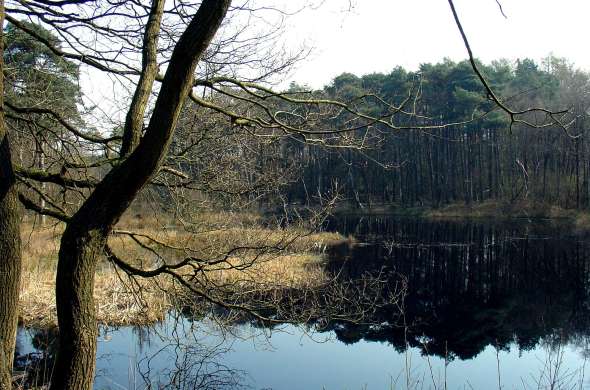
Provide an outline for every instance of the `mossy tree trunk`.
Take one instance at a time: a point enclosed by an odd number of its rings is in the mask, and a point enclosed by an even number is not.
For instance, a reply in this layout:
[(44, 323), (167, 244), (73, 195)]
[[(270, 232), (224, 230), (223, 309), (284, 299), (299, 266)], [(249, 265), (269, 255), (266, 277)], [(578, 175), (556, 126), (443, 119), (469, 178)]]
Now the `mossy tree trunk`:
[(204, 0), (196, 14), (176, 45), (172, 55), (145, 134), (133, 152), (122, 163), (107, 174), (67, 225), (61, 241), (56, 283), (56, 293), (60, 343), (50, 390), (67, 389), (88, 390), (92, 388), (95, 366), (97, 328), (93, 296), (94, 274), (97, 263), (102, 255), (108, 237), (113, 227), (143, 187), (157, 172), (165, 157), (183, 104), (193, 84), (193, 75), (198, 62), (224, 18), (231, 0)]

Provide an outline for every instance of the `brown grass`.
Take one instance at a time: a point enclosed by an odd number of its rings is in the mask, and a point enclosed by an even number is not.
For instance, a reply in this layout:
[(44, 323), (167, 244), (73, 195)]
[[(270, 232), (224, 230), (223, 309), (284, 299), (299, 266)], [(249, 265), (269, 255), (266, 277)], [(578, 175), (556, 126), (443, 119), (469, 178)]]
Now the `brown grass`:
[(244, 264), (245, 260), (241, 258), (233, 258), (229, 260), (228, 266), (223, 269), (209, 272), (208, 278), (215, 283), (224, 285), (233, 284), (241, 285), (246, 288), (250, 287), (259, 286), (290, 288), (303, 288), (314, 287), (326, 280), (326, 276), (322, 267), (322, 256), (315, 254), (304, 253), (288, 255), (266, 256), (257, 259), (252, 265), (248, 264), (247, 268), (240, 270), (229, 267), (229, 263), (234, 267)]
[(462, 204), (456, 204), (443, 207), (439, 209), (431, 209), (421, 214), (423, 217), (436, 219), (457, 218), (489, 218), (498, 219), (521, 218), (558, 220), (566, 226), (578, 232), (590, 232), (590, 212), (576, 209), (567, 209), (554, 205), (538, 202), (530, 202), (520, 201), (511, 203), (503, 202), (488, 201), (480, 203), (475, 203), (470, 205)]
[(423, 216), (434, 218), (527, 218), (574, 219), (581, 214), (578, 210), (563, 209), (557, 206), (539, 202), (520, 201), (510, 202), (486, 201), (485, 202), (468, 204), (453, 204), (441, 208), (428, 210)]
[[(23, 245), (23, 273), (21, 281), (20, 308), (21, 322), (26, 325), (30, 325), (46, 327), (56, 325), (57, 321), (54, 288), (60, 235), (63, 228), (59, 225), (45, 228), (27, 226), (22, 229)], [(153, 323), (162, 319), (171, 306), (166, 294), (158, 286), (159, 281), (137, 281), (138, 285), (133, 283), (122, 275), (118, 274), (112, 266), (106, 262), (101, 263), (96, 273), (95, 290), (94, 294), (97, 305), (97, 318), (99, 322), (114, 325)], [(141, 289), (141, 295), (136, 294)]]
[(586, 212), (582, 212), (584, 213), (579, 213), (576, 217), (574, 223), (574, 228), (578, 231), (586, 232), (590, 231), (590, 213)]
[[(218, 256), (233, 246), (282, 246), (288, 243), (287, 249), (274, 250), (259, 256), (255, 250), (244, 250), (233, 255), (220, 267), (208, 273), (207, 277), (216, 283), (227, 283), (245, 287), (249, 284), (259, 284), (280, 285), (290, 287), (310, 286), (325, 280), (321, 265), (322, 254), (326, 247), (341, 241), (343, 237), (333, 233), (320, 233), (308, 234), (302, 229), (265, 229), (258, 224), (259, 218), (253, 215), (232, 215), (230, 219), (227, 214), (212, 213), (196, 232), (189, 232), (171, 224), (170, 220), (160, 216), (131, 216), (124, 219), (119, 228), (137, 231), (155, 238), (164, 245), (151, 245), (166, 256), (166, 261), (175, 261), (187, 255), (210, 258)], [(97, 309), (98, 322), (113, 325), (146, 324), (160, 321), (173, 307), (173, 299), (178, 287), (169, 278), (131, 279), (116, 271), (110, 263), (105, 261), (100, 263), (96, 272), (94, 295)], [(24, 265), (21, 289), (21, 319), (23, 324), (46, 327), (56, 325), (56, 311), (54, 289), (59, 241), (63, 227), (59, 224), (43, 227), (28, 225), (22, 228)], [(108, 241), (116, 252), (134, 263), (148, 268), (155, 264), (155, 255), (148, 250), (140, 247), (127, 236), (115, 236)], [(232, 268), (255, 260), (253, 265), (241, 271)], [(227, 227), (231, 224), (239, 227)], [(175, 248), (166, 248), (167, 244)]]

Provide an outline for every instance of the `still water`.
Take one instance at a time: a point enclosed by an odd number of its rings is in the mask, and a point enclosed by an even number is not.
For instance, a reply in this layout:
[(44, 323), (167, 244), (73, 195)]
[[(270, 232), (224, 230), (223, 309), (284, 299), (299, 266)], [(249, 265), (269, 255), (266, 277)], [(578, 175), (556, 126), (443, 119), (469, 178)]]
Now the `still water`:
[[(102, 328), (99, 342), (96, 389), (192, 388), (211, 389), (237, 388), (270, 389), (568, 389), (590, 388), (585, 365), (590, 353), (590, 237), (575, 233), (562, 225), (540, 221), (514, 220), (507, 222), (481, 221), (432, 221), (386, 217), (341, 217), (328, 223), (328, 228), (356, 238), (355, 245), (347, 243), (328, 251), (326, 269), (334, 274), (354, 278), (370, 273), (385, 275), (390, 285), (407, 284), (405, 299), (398, 305), (381, 307), (372, 314), (370, 324), (333, 323), (320, 329), (310, 324), (277, 326), (272, 331), (247, 322), (219, 328), (211, 319), (192, 319), (186, 315), (171, 315), (166, 322), (151, 328)], [(51, 332), (20, 329), (18, 348), (22, 365), (40, 364), (51, 367)]]

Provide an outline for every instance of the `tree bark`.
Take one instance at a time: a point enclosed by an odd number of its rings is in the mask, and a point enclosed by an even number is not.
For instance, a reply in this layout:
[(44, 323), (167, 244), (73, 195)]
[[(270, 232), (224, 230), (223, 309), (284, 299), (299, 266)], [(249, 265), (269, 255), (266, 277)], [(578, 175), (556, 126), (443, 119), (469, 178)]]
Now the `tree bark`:
[(95, 268), (104, 251), (104, 247), (112, 228), (143, 187), (157, 172), (165, 157), (183, 104), (192, 86), (196, 65), (224, 18), (231, 0), (204, 0), (196, 14), (179, 40), (173, 52), (145, 134), (136, 149), (118, 166), (106, 175), (67, 225), (61, 241), (56, 283), (56, 298), (60, 340), (57, 358), (50, 390), (66, 389), (91, 390), (94, 378), (97, 328), (93, 296)]
[(126, 116), (121, 149), (120, 156), (126, 156), (132, 152), (137, 146), (141, 139), (144, 116), (149, 99), (158, 70), (157, 57), (157, 47), (161, 21), (165, 0), (157, 0), (153, 1), (144, 35), (144, 44), (142, 52), (142, 71), (131, 104), (130, 108)]
[[(0, 30), (0, 389), (11, 389), (13, 359), (15, 350), (15, 344), (18, 321), (18, 303), (21, 268), (21, 247), (20, 230), (21, 210), (16, 187), (16, 182), (11, 159), (10, 147), (4, 121), (3, 98), (4, 94), (3, 85), (3, 40), (2, 33)], [(0, 26), (4, 20), (4, 2), (0, 0)]]
[[(11, 164), (8, 137), (4, 134), (0, 146), (0, 275), (0, 347), (1, 351), (0, 356), (0, 389), (9, 389), (11, 380), (12, 364), (14, 354), (18, 315), (18, 302), (21, 268), (20, 213), (21, 209)], [(4, 122), (0, 115), (0, 121), (2, 128)]]

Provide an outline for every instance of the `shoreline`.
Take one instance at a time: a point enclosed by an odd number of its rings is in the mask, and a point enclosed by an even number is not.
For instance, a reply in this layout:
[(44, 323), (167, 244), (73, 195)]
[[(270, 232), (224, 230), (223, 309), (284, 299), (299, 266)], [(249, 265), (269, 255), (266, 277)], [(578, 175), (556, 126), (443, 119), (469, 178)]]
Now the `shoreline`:
[(458, 220), (481, 219), (492, 219), (498, 221), (519, 219), (560, 221), (571, 224), (573, 229), (581, 231), (590, 231), (590, 210), (566, 209), (556, 206), (541, 203), (525, 202), (515, 202), (511, 203), (505, 202), (488, 201), (480, 203), (456, 203), (438, 207), (425, 206), (403, 207), (393, 204), (379, 204), (364, 208), (352, 208), (348, 206), (337, 206), (333, 214), (337, 216), (342, 215), (363, 215), (386, 216), (409, 218), (422, 218), (436, 220), (454, 219)]
[[(248, 281), (254, 284), (283, 285), (287, 287), (305, 287), (320, 283), (325, 276), (321, 267), (326, 249), (348, 240), (339, 234), (329, 232), (309, 233), (296, 229), (268, 229), (255, 224), (247, 224), (233, 228), (223, 226), (218, 230), (211, 230), (195, 237), (193, 233), (167, 229), (159, 230), (151, 225), (148, 229), (145, 218), (129, 218), (123, 226), (130, 226), (138, 231), (153, 235), (169, 244), (186, 243), (189, 238), (194, 239), (193, 246), (204, 251), (214, 247), (221, 251), (233, 246), (275, 243), (293, 239), (288, 249), (260, 257), (255, 264), (242, 271), (230, 269), (208, 271), (208, 278), (220, 284), (247, 286)], [(150, 325), (159, 322), (178, 305), (175, 301), (185, 293), (172, 278), (163, 275), (147, 279), (137, 278), (131, 279), (103, 258), (96, 269), (94, 291), (97, 319), (98, 324), (113, 326), (138, 325)], [(59, 244), (63, 226), (57, 224), (43, 226), (25, 225), (21, 231), (23, 242), (23, 267), (19, 305), (19, 327), (53, 328), (57, 325), (55, 294), (55, 277)], [(148, 258), (145, 253), (132, 246), (129, 239), (125, 240), (114, 236), (109, 242), (114, 250), (135, 259)], [(244, 258), (235, 255), (228, 259), (233, 264), (241, 264), (256, 255), (245, 253)], [(175, 261), (174, 254), (169, 251), (171, 262)]]
[[(269, 242), (283, 242), (288, 235), (299, 236), (289, 249), (263, 259), (254, 267), (241, 274), (232, 270), (227, 270), (211, 274), (217, 282), (230, 283), (236, 280), (266, 283), (270, 286), (283, 285), (287, 287), (311, 286), (323, 280), (322, 264), (326, 249), (352, 240), (337, 233), (323, 232), (306, 234), (296, 229), (263, 228), (254, 218), (246, 222), (238, 223), (236, 227), (220, 226), (216, 220), (211, 222), (221, 228), (201, 235), (207, 249), (214, 248), (222, 249), (232, 245), (259, 243), (265, 239)], [(99, 324), (114, 326), (154, 324), (162, 320), (169, 311), (177, 307), (175, 300), (182, 292), (171, 278), (162, 276), (146, 279), (137, 278), (132, 281), (122, 272), (118, 272), (110, 262), (102, 260), (96, 272), (95, 296)], [(26, 225), (22, 230), (23, 244), (23, 271), (21, 285), (19, 325), (27, 327), (51, 328), (57, 324), (54, 289), (59, 241), (64, 226), (56, 224), (43, 226)], [(377, 205), (371, 208), (355, 209), (340, 206), (334, 211), (334, 215), (392, 216), (402, 218), (423, 218), (433, 220), (455, 220), (486, 219), (499, 222), (519, 219), (555, 221), (578, 233), (590, 232), (590, 211), (570, 210), (548, 205), (519, 202), (511, 204), (499, 202), (485, 202), (480, 204), (454, 204), (439, 208), (423, 207), (401, 208), (394, 205)], [(169, 229), (158, 230), (157, 225), (143, 217), (127, 218), (123, 225), (161, 238), (172, 244), (186, 241), (189, 236), (185, 232)], [(123, 253), (133, 249), (128, 239), (114, 238), (111, 243), (114, 249)], [(130, 257), (141, 258), (143, 253), (131, 250)], [(238, 256), (230, 260), (241, 262)], [(197, 248), (203, 243), (196, 242)]]

